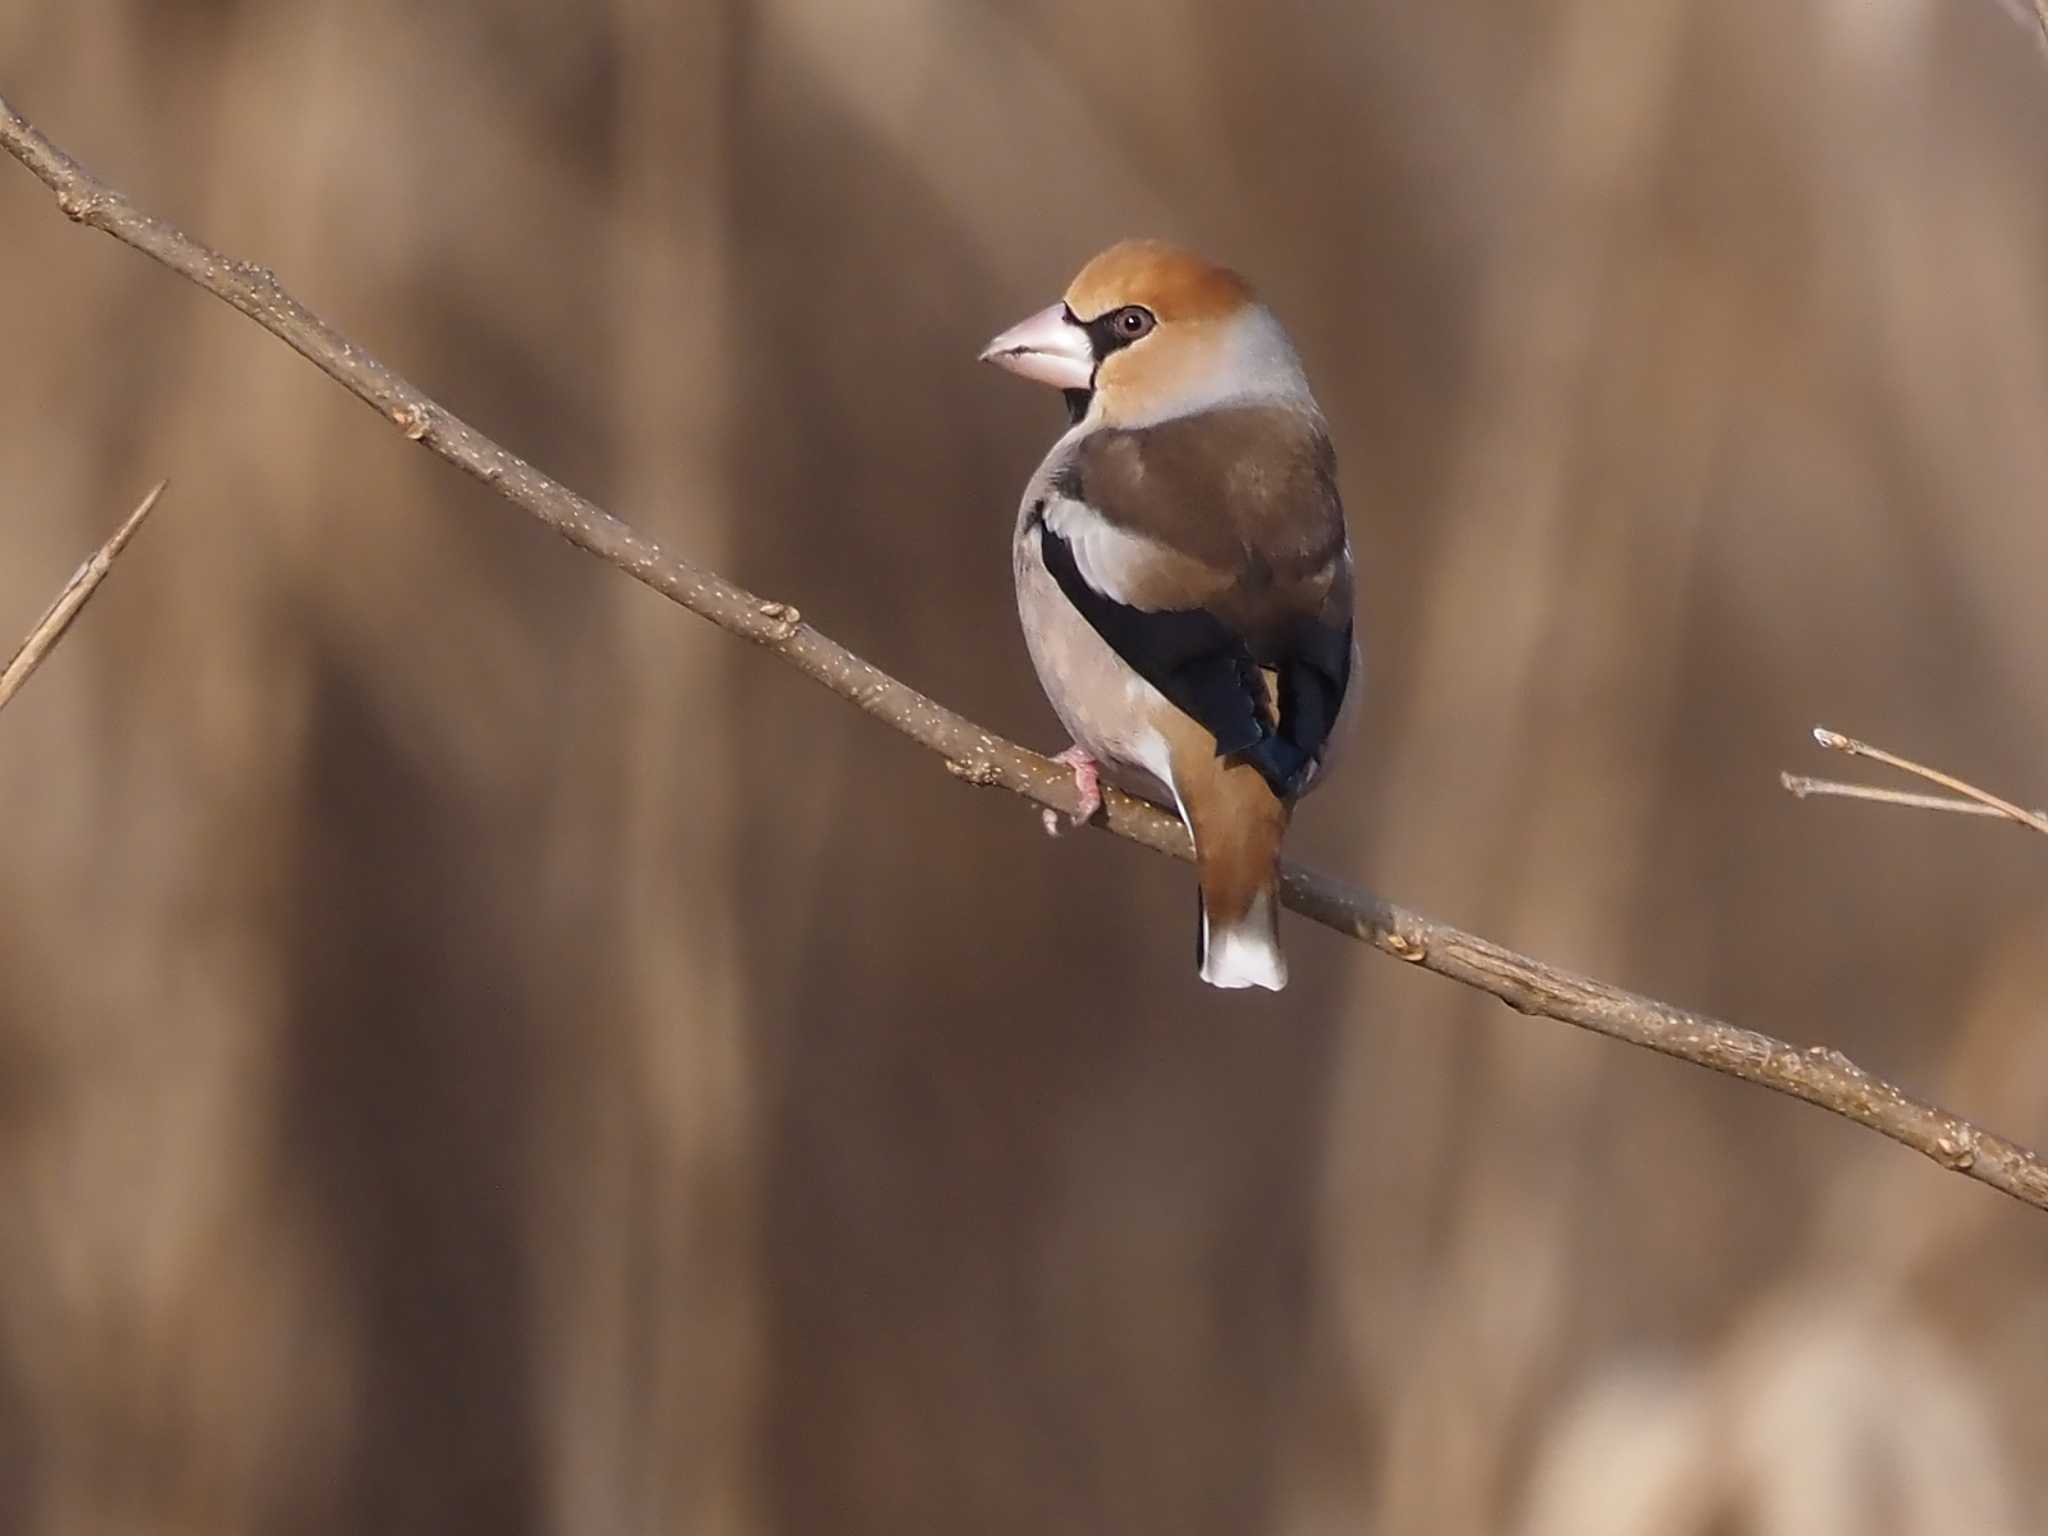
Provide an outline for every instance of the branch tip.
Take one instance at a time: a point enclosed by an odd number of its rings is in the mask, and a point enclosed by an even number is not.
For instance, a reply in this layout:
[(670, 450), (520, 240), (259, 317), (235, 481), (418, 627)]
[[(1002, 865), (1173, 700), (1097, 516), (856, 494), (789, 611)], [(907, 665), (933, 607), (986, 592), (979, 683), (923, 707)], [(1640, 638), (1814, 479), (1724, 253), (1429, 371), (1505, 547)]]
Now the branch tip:
[(167, 488), (167, 478), (156, 483), (95, 553), (82, 563), (33, 627), (0, 674), (0, 709), (7, 705), (60, 642)]
[(1813, 730), (1814, 739), (1822, 747), (1868, 759), (1952, 791), (1954, 798), (1780, 774), (1785, 787), (1800, 799), (1815, 794), (1854, 798), (1924, 809), (2002, 817), (2048, 836), (2048, 815), (2038, 810), (2030, 811), (1955, 776), (1818, 725)]

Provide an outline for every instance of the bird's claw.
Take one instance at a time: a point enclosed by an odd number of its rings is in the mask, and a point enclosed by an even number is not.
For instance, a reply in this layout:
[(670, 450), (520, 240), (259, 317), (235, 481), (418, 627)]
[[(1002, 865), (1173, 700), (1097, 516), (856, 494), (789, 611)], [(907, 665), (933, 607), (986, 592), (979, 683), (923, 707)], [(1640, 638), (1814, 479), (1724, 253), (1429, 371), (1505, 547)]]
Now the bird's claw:
[(1103, 804), (1098, 763), (1088, 752), (1076, 744), (1051, 759), (1071, 769), (1080, 803), (1070, 822), (1066, 822), (1059, 812), (1049, 807), (1042, 809), (1041, 818), (1047, 835), (1056, 837), (1062, 835), (1067, 825), (1078, 826), (1090, 821), (1101, 811)]

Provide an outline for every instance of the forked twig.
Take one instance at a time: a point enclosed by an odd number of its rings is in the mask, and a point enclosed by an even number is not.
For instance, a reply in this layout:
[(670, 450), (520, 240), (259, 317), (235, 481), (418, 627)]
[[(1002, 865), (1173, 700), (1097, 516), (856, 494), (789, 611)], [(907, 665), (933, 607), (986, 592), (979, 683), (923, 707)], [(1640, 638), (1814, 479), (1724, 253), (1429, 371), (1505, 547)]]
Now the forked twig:
[(1782, 785), (1799, 799), (1817, 795), (1851, 798), (1931, 810), (1999, 817), (2048, 835), (2048, 813), (2026, 809), (1945, 772), (1914, 761), (1824, 727), (1814, 727), (1813, 738), (1823, 748), (1875, 761), (1954, 792), (1953, 798), (1780, 773)]
[(37, 622), (0, 675), (0, 709), (5, 707), (61, 640), (66, 631), (112, 569), (114, 563), (158, 501), (168, 482), (158, 482), (93, 556), (80, 566), (49, 608)]

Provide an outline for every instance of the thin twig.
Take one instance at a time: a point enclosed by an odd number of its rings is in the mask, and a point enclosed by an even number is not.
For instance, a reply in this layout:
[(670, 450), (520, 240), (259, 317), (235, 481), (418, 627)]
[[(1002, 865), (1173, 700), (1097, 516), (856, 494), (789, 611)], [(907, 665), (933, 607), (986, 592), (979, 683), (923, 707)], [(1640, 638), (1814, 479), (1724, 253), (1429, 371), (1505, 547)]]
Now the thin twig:
[[(722, 628), (766, 648), (842, 697), (943, 757), (950, 771), (972, 784), (1003, 787), (1038, 804), (1072, 814), (1078, 802), (1070, 772), (1001, 738), (889, 676), (807, 625), (792, 606), (759, 598), (706, 569), (674, 556), (491, 440), (354, 344), (285, 291), (270, 272), (211, 251), (98, 182), (0, 99), (0, 143), (53, 191), (63, 212), (147, 254), (257, 321), (432, 452), (491, 487), (564, 538)], [(1542, 963), (1319, 874), (1289, 865), (1283, 877), (1283, 899), (1295, 912), (1411, 963), (1490, 994), (1523, 1013), (1547, 1016), (1785, 1093), (1852, 1120), (2032, 1206), (2048, 1211), (2048, 1168), (2025, 1148), (1871, 1076), (1834, 1049), (1794, 1045)], [(1157, 851), (1186, 860), (1191, 849), (1180, 823), (1155, 805), (1110, 791), (1106, 793), (1108, 830)]]
[(4, 708), (64, 636), (74, 619), (89, 601), (139, 527), (153, 509), (168, 482), (158, 482), (93, 556), (80, 566), (43, 616), (39, 619), (0, 675), (0, 708)]
[(1780, 773), (1782, 786), (1797, 798), (1803, 799), (1815, 796), (1849, 798), (1914, 808), (2005, 819), (2003, 812), (1977, 801), (1885, 788), (1875, 786)]
[[(1985, 813), (1998, 815), (2048, 836), (2048, 814), (2026, 809), (1945, 772), (1903, 757), (1822, 726), (1813, 728), (1814, 739), (1821, 747), (1851, 756), (1865, 758), (1935, 784), (1984, 808)], [(1859, 798), (1884, 799), (1901, 804), (1928, 804), (1937, 809), (1954, 809), (1939, 797), (1899, 798), (1883, 794), (1868, 794)], [(1791, 776), (1783, 776), (1788, 790), (1793, 788)]]

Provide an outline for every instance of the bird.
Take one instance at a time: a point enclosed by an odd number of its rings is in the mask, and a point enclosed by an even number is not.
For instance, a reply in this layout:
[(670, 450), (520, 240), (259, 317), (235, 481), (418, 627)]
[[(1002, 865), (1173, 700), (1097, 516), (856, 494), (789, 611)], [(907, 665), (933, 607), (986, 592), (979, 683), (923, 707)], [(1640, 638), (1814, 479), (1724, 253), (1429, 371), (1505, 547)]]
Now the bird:
[(1058, 301), (993, 338), (980, 360), (1062, 391), (1069, 423), (1027, 483), (1015, 527), (1013, 561), (1019, 617), (1038, 680), (1074, 744), (1055, 760), (1072, 770), (1081, 803), (1076, 825), (1100, 813), (1103, 780), (1175, 810), (1194, 842), (1198, 893), (1198, 976), (1215, 987), (1283, 989), (1288, 971), (1278, 937), (1280, 849), (1296, 802), (1321, 781), (1356, 671), (1353, 564), (1330, 433), (1288, 334), (1242, 275), (1167, 241), (1124, 240), (1088, 260)]

